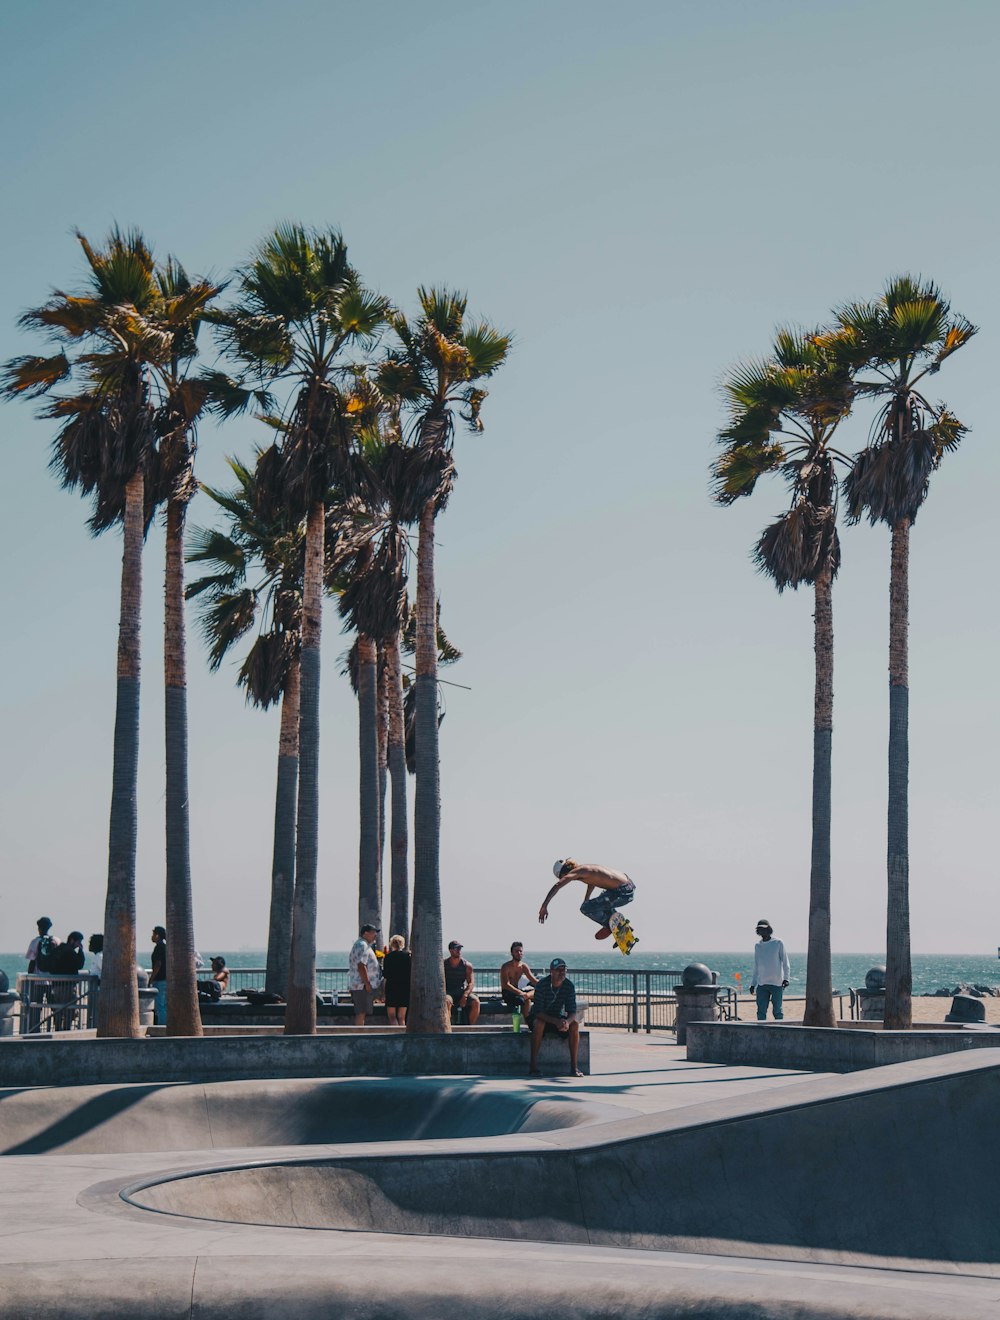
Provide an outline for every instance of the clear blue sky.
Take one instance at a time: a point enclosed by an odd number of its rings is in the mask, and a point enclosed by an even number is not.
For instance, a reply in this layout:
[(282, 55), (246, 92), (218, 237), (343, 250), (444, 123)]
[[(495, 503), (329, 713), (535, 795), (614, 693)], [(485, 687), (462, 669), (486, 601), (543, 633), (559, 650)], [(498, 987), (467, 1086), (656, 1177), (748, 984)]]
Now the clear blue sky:
[[(634, 919), (647, 949), (744, 947), (763, 913), (793, 949), (806, 943), (812, 686), (811, 601), (806, 593), (778, 595), (749, 565), (749, 547), (786, 498), (777, 485), (730, 511), (709, 504), (706, 474), (722, 412), (718, 382), (735, 359), (765, 351), (777, 322), (815, 323), (838, 301), (877, 294), (886, 275), (909, 269), (934, 277), (983, 332), (936, 379), (971, 434), (940, 472), (912, 538), (912, 924), (915, 951), (987, 951), (1000, 941), (994, 841), (997, 793), (996, 439), (992, 381), (998, 344), (996, 139), (1000, 12), (989, 0), (658, 3), (385, 1), (372, 5), (234, 0), (75, 4), (16, 0), (0, 8), (4, 206), (0, 358), (31, 349), (13, 320), (80, 272), (71, 230), (134, 224), (193, 271), (224, 275), (277, 219), (341, 227), (364, 277), (407, 308), (420, 282), (468, 288), (471, 307), (516, 334), (516, 351), (486, 401), (484, 437), (458, 437), (459, 486), (439, 529), (439, 570), (445, 626), (464, 653), (442, 730), (445, 927), (474, 947), (541, 940), (534, 918), (554, 857), (569, 854), (623, 866), (640, 884)], [(47, 473), (49, 427), (14, 405), (3, 408), (3, 560), (0, 947), (18, 947), (43, 909), (64, 930), (101, 928), (106, 863), (120, 540), (87, 536), (85, 505)], [(883, 942), (888, 533), (860, 527), (847, 532), (835, 601), (834, 948), (877, 950)], [(210, 676), (195, 628), (190, 637), (193, 861), (198, 939), (203, 949), (264, 943), (278, 718), (246, 710), (229, 671)], [(329, 609), (324, 654), (320, 946), (345, 946), (356, 914), (356, 713), (337, 661), (347, 643)], [(163, 917), (162, 529), (153, 528), (146, 551), (138, 905), (141, 936)], [(251, 420), (202, 432), (200, 476), (223, 481), (225, 453), (248, 454), (259, 434)], [(583, 948), (590, 932), (565, 895), (554, 906), (545, 945)]]

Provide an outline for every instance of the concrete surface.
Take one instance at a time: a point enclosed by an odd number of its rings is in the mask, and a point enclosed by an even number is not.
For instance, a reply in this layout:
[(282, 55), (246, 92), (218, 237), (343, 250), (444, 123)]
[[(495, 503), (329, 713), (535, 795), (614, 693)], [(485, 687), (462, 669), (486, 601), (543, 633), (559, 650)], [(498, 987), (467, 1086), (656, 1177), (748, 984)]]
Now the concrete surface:
[[(383, 1073), (390, 1075), (440, 1074), (518, 1077), (526, 1072), (530, 1048), (529, 1033), (471, 1029), (438, 1036), (358, 1029), (354, 1034), (286, 1037), (252, 1036), (197, 1038), (162, 1037), (135, 1039), (12, 1038), (0, 1041), (0, 1087), (108, 1083), (234, 1080), (244, 1078), (345, 1077)], [(545, 1036), (537, 1063), (543, 1075), (558, 1075), (568, 1070), (568, 1044), (561, 1036)], [(589, 1068), (589, 1034), (584, 1030), (579, 1033), (578, 1065), (585, 1074)]]
[(969, 1050), (1000, 1048), (1000, 1028), (980, 1027), (943, 1031), (939, 1028), (891, 1031), (865, 1024), (849, 1031), (770, 1022), (691, 1023), (687, 1035), (687, 1058), (692, 1061), (744, 1066), (785, 1068), (844, 1073)]
[[(982, 1213), (997, 1158), (981, 1125), (994, 1110), (1000, 1057), (962, 1055), (844, 1077), (805, 1077), (788, 1072), (690, 1063), (666, 1040), (593, 1032), (594, 1074), (584, 1079), (362, 1079), (315, 1082), (319, 1095), (343, 1113), (385, 1107), (432, 1106), (436, 1088), (474, 1137), (311, 1146), (308, 1161), (302, 1146), (90, 1154), (50, 1129), (72, 1114), (72, 1098), (53, 1091), (0, 1092), (0, 1141), (9, 1150), (4, 1123), (35, 1141), (41, 1134), (20, 1111), (33, 1098), (51, 1097), (48, 1154), (9, 1154), (0, 1160), (4, 1228), (0, 1237), (0, 1300), (6, 1316), (70, 1320), (236, 1318), (430, 1320), (456, 1308), (465, 1320), (595, 1320), (599, 1317), (791, 1320), (865, 1316), (869, 1320), (993, 1320), (1000, 1298), (996, 1252), (956, 1258), (957, 1238), (935, 1238), (923, 1197), (942, 1222), (968, 1199)], [(335, 1170), (334, 1191), (351, 1175), (355, 1195), (331, 1202), (363, 1229), (272, 1227), (149, 1211), (121, 1198), (176, 1194), (184, 1174), (198, 1213), (255, 1214), (245, 1188), (210, 1186), (215, 1176), (252, 1178), (255, 1165), (269, 1178), (288, 1165), (306, 1171)], [(147, 1141), (166, 1139), (169, 1125), (156, 1108), (168, 1091), (210, 1111), (211, 1124), (190, 1118), (189, 1135), (224, 1140), (250, 1131), (251, 1087), (244, 1084), (161, 1089), (127, 1108), (137, 1113), (149, 1100)], [(805, 1225), (780, 1217), (769, 1235), (754, 1221), (762, 1171), (801, 1207), (812, 1192)], [(280, 1124), (282, 1088), (299, 1138), (313, 1131), (300, 1109), (309, 1086), (290, 1081), (266, 1084), (261, 1104), (279, 1119), (274, 1138), (288, 1135)], [(816, 1225), (843, 1216), (866, 1212), (878, 1231), (856, 1252)], [(902, 1257), (886, 1257), (885, 1224), (898, 1221), (897, 1236), (915, 1219), (915, 1236)], [(449, 1219), (447, 1237), (396, 1230), (442, 1213)], [(501, 1219), (517, 1242), (468, 1236), (467, 1211), (490, 1233)], [(829, 1245), (796, 1248), (783, 1240), (817, 1235)], [(505, 1136), (482, 1128), (501, 1117), (518, 1125)], [(866, 1185), (862, 1154), (882, 1161)], [(545, 1241), (523, 1241), (524, 1220)]]

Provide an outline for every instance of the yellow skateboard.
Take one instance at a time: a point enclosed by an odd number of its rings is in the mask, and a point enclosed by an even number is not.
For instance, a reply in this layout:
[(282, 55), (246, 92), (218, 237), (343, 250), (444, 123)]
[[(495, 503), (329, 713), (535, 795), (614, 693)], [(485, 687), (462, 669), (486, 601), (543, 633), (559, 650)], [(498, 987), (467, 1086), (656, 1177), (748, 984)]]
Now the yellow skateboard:
[(638, 941), (628, 919), (619, 912), (615, 911), (611, 915), (608, 923), (616, 946), (623, 955), (629, 955)]

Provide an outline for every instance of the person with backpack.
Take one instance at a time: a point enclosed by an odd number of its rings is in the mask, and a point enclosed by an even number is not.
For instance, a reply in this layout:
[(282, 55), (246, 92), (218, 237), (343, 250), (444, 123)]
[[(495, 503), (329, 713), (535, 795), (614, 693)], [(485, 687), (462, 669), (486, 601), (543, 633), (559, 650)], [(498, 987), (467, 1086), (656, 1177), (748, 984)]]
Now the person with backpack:
[[(47, 916), (38, 919), (36, 924), (38, 933), (30, 942), (26, 952), (28, 974), (39, 974), (52, 969), (49, 965), (53, 954), (58, 944), (57, 939), (50, 934), (52, 922)], [(34, 1031), (40, 1027), (41, 1010), (40, 1006), (49, 999), (50, 983), (42, 981), (30, 982), (28, 994), (29, 1003), (33, 1006), (29, 1014), (29, 1030)]]
[(50, 933), (53, 922), (47, 916), (37, 919), (37, 926), (38, 934), (30, 942), (25, 955), (28, 964), (26, 970), (31, 974), (51, 969), (47, 967), (39, 967), (38, 963), (40, 949), (46, 963), (58, 942)]

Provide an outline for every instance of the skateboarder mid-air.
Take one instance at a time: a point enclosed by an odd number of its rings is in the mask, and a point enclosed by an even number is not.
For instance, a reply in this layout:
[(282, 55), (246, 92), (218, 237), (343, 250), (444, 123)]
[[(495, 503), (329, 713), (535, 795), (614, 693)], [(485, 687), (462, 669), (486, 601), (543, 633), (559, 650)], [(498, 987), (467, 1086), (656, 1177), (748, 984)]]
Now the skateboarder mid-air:
[[(635, 891), (634, 882), (623, 872), (599, 865), (578, 863), (572, 858), (557, 860), (552, 867), (557, 883), (550, 889), (539, 911), (539, 922), (544, 923), (548, 916), (548, 905), (558, 891), (576, 880), (586, 885), (585, 898), (580, 908), (580, 912), (599, 926), (595, 939), (606, 939), (612, 935), (611, 919), (617, 910), (632, 901)], [(596, 889), (598, 894), (591, 897)]]

